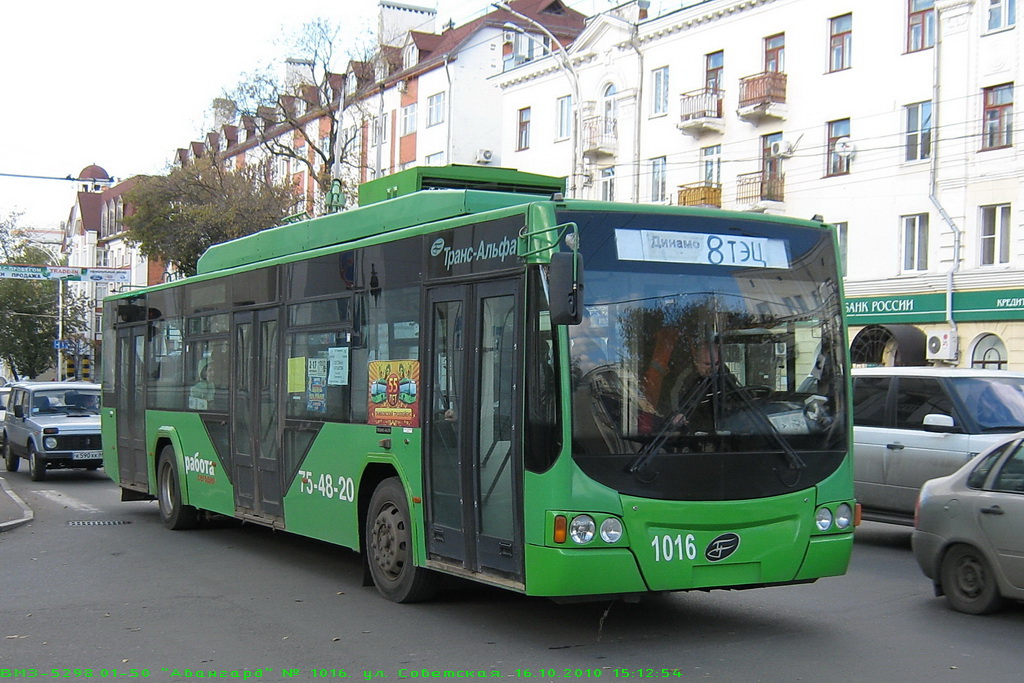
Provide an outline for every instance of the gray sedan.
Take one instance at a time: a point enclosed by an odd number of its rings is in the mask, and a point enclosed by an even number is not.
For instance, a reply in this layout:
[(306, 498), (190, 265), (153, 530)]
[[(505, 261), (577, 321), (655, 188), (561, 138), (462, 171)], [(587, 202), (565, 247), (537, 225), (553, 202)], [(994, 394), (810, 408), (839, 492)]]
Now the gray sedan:
[(915, 557), (924, 574), (934, 581), (936, 595), (945, 595), (951, 607), (959, 611), (972, 614), (984, 614), (998, 610), (1004, 599), (1024, 600), (1024, 431), (1008, 437), (984, 452), (953, 474), (928, 481), (921, 490), (912, 541)]

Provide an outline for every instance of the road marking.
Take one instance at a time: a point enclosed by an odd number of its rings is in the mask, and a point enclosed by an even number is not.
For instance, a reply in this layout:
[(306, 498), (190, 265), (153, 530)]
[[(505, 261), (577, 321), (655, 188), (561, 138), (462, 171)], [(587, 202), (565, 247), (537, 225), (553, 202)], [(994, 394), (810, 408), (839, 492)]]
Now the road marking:
[(66, 508), (81, 512), (96, 513), (103, 512), (100, 508), (74, 498), (56, 490), (36, 490), (35, 493)]

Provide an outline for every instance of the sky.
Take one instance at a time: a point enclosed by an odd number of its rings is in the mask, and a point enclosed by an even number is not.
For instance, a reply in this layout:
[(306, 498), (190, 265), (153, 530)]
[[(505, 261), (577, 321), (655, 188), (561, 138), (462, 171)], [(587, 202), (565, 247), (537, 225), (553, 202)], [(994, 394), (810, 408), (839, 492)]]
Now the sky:
[[(118, 181), (138, 174), (165, 173), (176, 149), (204, 137), (210, 126), (208, 114), (212, 100), (239, 83), (243, 75), (289, 57), (282, 39), (295, 34), (307, 22), (320, 16), (340, 23), (346, 45), (376, 31), (377, 0), (243, 0), (176, 0), (167, 3), (148, 0), (0, 0), (0, 219), (21, 211), (20, 228), (42, 230), (56, 228), (69, 216), (77, 184), (58, 180), (15, 178), (9, 176), (76, 177), (84, 167), (97, 163)], [(480, 15), (490, 0), (402, 0), (403, 4), (437, 7), (437, 29), (451, 18), (457, 25)], [(609, 0), (569, 0), (565, 3), (590, 15), (592, 7), (608, 8)]]

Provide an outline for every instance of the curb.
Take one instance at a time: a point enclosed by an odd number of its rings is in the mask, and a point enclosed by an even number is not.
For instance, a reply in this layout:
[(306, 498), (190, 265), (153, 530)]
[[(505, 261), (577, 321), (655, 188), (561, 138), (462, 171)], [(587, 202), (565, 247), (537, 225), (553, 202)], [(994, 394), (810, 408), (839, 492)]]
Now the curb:
[(4, 478), (0, 476), (0, 489), (3, 489), (1, 495), (6, 494), (16, 504), (21, 508), (22, 516), (20, 519), (14, 519), (0, 523), (0, 533), (8, 531), (31, 521), (34, 517), (34, 513), (14, 492), (9, 486)]

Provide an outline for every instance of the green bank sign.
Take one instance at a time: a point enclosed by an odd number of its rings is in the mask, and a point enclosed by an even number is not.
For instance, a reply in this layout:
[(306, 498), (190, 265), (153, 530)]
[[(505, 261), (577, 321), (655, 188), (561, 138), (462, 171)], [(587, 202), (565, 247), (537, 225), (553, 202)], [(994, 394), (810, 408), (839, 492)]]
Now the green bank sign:
[[(890, 323), (923, 324), (944, 322), (946, 318), (946, 293), (926, 293), (896, 296), (847, 298), (846, 303), (847, 322), (851, 325), (860, 325)], [(953, 296), (953, 314), (956, 321), (1024, 320), (1024, 289), (1009, 290), (982, 290), (955, 292)]]

